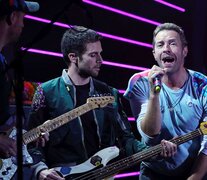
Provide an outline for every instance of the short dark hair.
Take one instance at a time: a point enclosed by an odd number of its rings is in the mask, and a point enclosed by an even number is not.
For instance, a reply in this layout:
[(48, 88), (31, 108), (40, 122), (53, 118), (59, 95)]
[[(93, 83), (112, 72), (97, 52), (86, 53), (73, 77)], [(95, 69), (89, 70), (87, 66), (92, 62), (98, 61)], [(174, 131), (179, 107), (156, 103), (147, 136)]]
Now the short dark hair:
[(179, 34), (183, 47), (187, 46), (187, 44), (188, 44), (185, 36), (184, 31), (181, 27), (173, 23), (162, 23), (164, 24), (159, 24), (161, 25), (157, 26), (153, 33), (153, 41), (152, 43), (154, 48), (155, 44), (155, 38), (160, 31), (167, 30), (171, 30), (175, 31)]
[(95, 31), (91, 29), (86, 28), (82, 26), (74, 26), (65, 31), (61, 41), (61, 49), (63, 56), (64, 60), (68, 66), (70, 62), (68, 58), (68, 54), (71, 53), (75, 53), (76, 56), (81, 56), (86, 50), (86, 44), (96, 42), (101, 40), (102, 38), (102, 36)]

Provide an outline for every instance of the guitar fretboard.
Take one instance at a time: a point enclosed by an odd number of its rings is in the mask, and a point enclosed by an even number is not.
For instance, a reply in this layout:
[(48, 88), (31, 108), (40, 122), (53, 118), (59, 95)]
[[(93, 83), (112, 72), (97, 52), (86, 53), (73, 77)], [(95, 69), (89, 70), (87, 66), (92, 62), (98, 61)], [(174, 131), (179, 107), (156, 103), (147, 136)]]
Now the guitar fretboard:
[(41, 136), (41, 133), (46, 131), (49, 132), (65, 124), (79, 116), (93, 109), (94, 109), (94, 107), (89, 105), (88, 103), (87, 103), (83, 105), (74, 109), (71, 111), (57, 117), (52, 120), (49, 120), (47, 121), (43, 124), (23, 134), (23, 141), (26, 145), (27, 144), (37, 139)]
[[(130, 167), (131, 167), (136, 164), (151, 157), (155, 156), (161, 153), (162, 149), (162, 145), (160, 144), (155, 146), (154, 146), (133, 155), (120, 160), (110, 164), (106, 166), (87, 173), (83, 175), (78, 177), (79, 178), (74, 178), (74, 180), (86, 180), (103, 179), (111, 176), (118, 173), (118, 172)], [(201, 130), (199, 129), (182, 136), (176, 138), (169, 141), (179, 145), (193, 139), (203, 134)]]

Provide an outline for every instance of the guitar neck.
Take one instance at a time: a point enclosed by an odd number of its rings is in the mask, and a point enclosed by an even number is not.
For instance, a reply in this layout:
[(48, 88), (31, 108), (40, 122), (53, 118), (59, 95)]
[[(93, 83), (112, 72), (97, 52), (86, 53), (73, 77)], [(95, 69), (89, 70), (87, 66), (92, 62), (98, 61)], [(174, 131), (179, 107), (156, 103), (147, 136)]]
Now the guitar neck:
[(93, 109), (94, 108), (88, 105), (90, 104), (87, 103), (80, 106), (66, 113), (51, 120), (46, 121), (45, 123), (23, 134), (23, 141), (26, 145), (27, 144), (39, 138), (42, 132), (42, 129), (44, 132), (44, 130), (48, 132), (52, 131), (65, 124), (87, 112)]
[(170, 140), (170, 142), (175, 143), (177, 145), (183, 144), (184, 143), (197, 137), (203, 134), (201, 130), (200, 129), (196, 129), (196, 130), (189, 133), (185, 135), (178, 137), (174, 139)]
[[(157, 155), (161, 153), (162, 149), (162, 147), (160, 143), (159, 145), (158, 145), (151, 147), (150, 148), (140, 152), (133, 155), (120, 160), (116, 162), (110, 164), (106, 166), (96, 170), (93, 172), (94, 176), (102, 179), (118, 173), (120, 171), (130, 167), (140, 162), (149, 158)], [(179, 145), (195, 138), (203, 134), (201, 130), (199, 129), (182, 136), (176, 138), (169, 141)]]

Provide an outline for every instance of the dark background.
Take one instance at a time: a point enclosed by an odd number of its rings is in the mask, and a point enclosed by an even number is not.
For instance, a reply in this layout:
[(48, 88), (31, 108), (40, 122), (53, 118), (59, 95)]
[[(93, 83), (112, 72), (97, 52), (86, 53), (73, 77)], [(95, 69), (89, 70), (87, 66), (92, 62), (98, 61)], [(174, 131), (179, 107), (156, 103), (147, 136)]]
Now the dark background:
[[(95, 2), (136, 15), (161, 23), (168, 22), (173, 22), (180, 26), (184, 29), (189, 45), (189, 53), (186, 59), (186, 67), (206, 74), (207, 61), (206, 60), (206, 49), (205, 42), (207, 42), (207, 0), (166, 0), (168, 2), (181, 7), (185, 9), (185, 12), (181, 12), (152, 0), (92, 0)], [(156, 25), (141, 21), (91, 5), (80, 0), (46, 0), (39, 0), (40, 8), (39, 12), (30, 15), (50, 20), (54, 19), (65, 24), (76, 25), (82, 25), (93, 29), (99, 32), (110, 34), (133, 40), (151, 44), (153, 31)], [(102, 45), (104, 50), (102, 55), (104, 60), (124, 64), (149, 68), (155, 63), (151, 52), (151, 48), (133, 44), (108, 38), (103, 38)], [(28, 43), (33, 42), (31, 48), (55, 52), (60, 52), (60, 42), (62, 35), (66, 29), (58, 26), (52, 26), (48, 28), (47, 24), (25, 18), (25, 26), (24, 31), (20, 40), (20, 46), (29, 47)], [(23, 58), (24, 78), (28, 81), (43, 82), (61, 75), (62, 69), (66, 67), (63, 61), (60, 57), (56, 57), (28, 52)], [(134, 73), (139, 72), (139, 70), (135, 70), (106, 65), (103, 64), (101, 73), (98, 78), (119, 89), (125, 90), (129, 79)], [(130, 118), (132, 116), (127, 101), (123, 100), (124, 107), (127, 114)], [(135, 122), (131, 122), (133, 130), (137, 138), (140, 138), (136, 130)], [(44, 33), (38, 33), (44, 28)], [(69, 8), (63, 8), (67, 6)]]

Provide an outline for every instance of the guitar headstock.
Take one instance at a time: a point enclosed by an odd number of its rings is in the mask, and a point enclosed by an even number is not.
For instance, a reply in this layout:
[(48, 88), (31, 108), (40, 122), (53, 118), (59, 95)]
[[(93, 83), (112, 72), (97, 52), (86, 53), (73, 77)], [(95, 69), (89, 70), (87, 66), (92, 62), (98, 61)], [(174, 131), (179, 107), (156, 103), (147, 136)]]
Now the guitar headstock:
[(200, 125), (200, 129), (203, 135), (207, 135), (207, 122), (202, 122)]
[(98, 97), (91, 97), (87, 99), (87, 104), (88, 104), (94, 108), (94, 109), (97, 108), (104, 107), (111, 103), (113, 103), (115, 100), (114, 96), (100, 96)]

